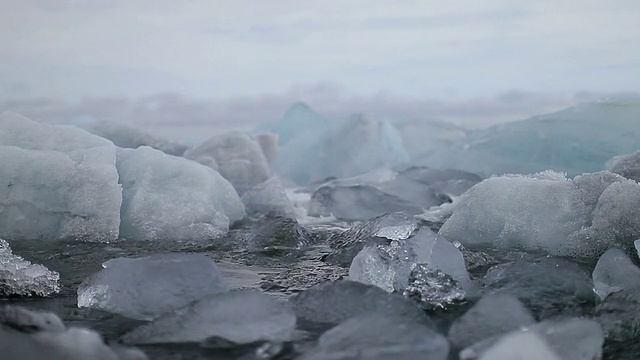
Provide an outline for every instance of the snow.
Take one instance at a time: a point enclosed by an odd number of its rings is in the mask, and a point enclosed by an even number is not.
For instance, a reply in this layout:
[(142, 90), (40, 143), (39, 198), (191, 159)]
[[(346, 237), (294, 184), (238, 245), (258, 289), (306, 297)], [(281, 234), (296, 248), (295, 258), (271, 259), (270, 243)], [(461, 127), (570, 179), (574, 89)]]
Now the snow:
[(78, 307), (90, 307), (116, 313), (133, 319), (151, 320), (164, 313), (181, 307), (210, 294), (226, 292), (227, 288), (214, 261), (205, 255), (184, 253), (152, 255), (140, 258), (117, 258), (108, 261), (103, 265), (104, 269), (83, 281), (78, 288)]

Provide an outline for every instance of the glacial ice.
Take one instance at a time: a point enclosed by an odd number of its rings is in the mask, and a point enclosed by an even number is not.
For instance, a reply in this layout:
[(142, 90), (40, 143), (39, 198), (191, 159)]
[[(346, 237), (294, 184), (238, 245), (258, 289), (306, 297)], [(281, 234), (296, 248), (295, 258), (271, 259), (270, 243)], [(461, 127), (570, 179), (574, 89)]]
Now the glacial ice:
[(314, 132), (328, 125), (328, 121), (316, 112), (305, 103), (299, 102), (292, 105), (285, 113), (282, 119), (274, 123), (266, 124), (259, 126), (255, 132), (268, 132), (276, 134), (278, 138), (278, 145), (282, 146), (286, 145), (289, 141), (296, 137), (307, 133)]
[(134, 344), (148, 344), (194, 342), (200, 342), (213, 337), (219, 338), (239, 344), (247, 344), (262, 340), (275, 341), (288, 341), (292, 339), (296, 323), (296, 317), (289, 305), (261, 292), (243, 290), (211, 295), (171, 312), (165, 314), (150, 323), (141, 326), (124, 335), (122, 339), (125, 343)]
[(606, 170), (622, 175), (626, 178), (631, 179), (636, 181), (640, 181), (640, 151), (637, 151), (630, 154), (620, 155), (614, 157), (605, 163)]
[(452, 241), (458, 241), (473, 250), (492, 248), (503, 250), (518, 250), (534, 252), (545, 252), (551, 255), (595, 259), (612, 246), (630, 250), (632, 241), (640, 237), (640, 225), (633, 221), (637, 216), (640, 203), (640, 184), (607, 171), (596, 173), (584, 174), (569, 180), (561, 174), (548, 171), (530, 176), (512, 175), (490, 178), (478, 184), (462, 195), (455, 206), (452, 216), (445, 222), (439, 232)]
[(184, 253), (159, 254), (138, 258), (118, 258), (107, 261), (103, 265), (104, 269), (83, 280), (78, 289), (78, 307), (87, 307), (100, 309), (134, 319), (151, 320), (164, 313), (181, 307), (210, 294), (226, 292), (227, 288), (214, 261), (205, 255)]
[(186, 151), (184, 156), (216, 170), (231, 183), (240, 195), (255, 186), (268, 180), (273, 175), (260, 143), (251, 134), (240, 131), (231, 131), (223, 134), (216, 135), (197, 147)]
[(538, 318), (545, 318), (562, 313), (569, 314), (573, 311), (579, 313), (579, 308), (586, 303), (594, 303), (595, 295), (593, 291), (593, 283), (588, 273), (578, 265), (562, 258), (544, 257), (534, 260), (521, 260), (494, 266), (488, 270), (483, 280), (487, 293), (507, 294), (515, 296), (524, 303)]
[(394, 283), (396, 275), (396, 266), (395, 259), (389, 253), (378, 246), (372, 245), (367, 245), (354, 257), (349, 270), (349, 280), (360, 282), (360, 283), (374, 285), (390, 293), (394, 291)]
[(392, 123), (398, 130), (401, 135), (403, 142), (412, 164), (418, 165), (422, 165), (425, 160), (439, 151), (461, 141), (467, 136), (468, 130), (464, 129), (452, 124), (442, 121), (418, 119), (407, 121), (397, 121)]
[(136, 127), (130, 123), (106, 120), (94, 120), (94, 121), (77, 124), (77, 126), (91, 133), (109, 140), (119, 147), (124, 148), (130, 148), (134, 149), (143, 146), (148, 146), (154, 148), (170, 155), (178, 156), (182, 156), (189, 147), (185, 145), (157, 138)]
[(364, 246), (368, 244), (372, 244), (389, 245), (390, 240), (403, 240), (408, 238), (419, 228), (416, 219), (408, 214), (403, 212), (396, 212), (377, 216), (355, 226), (344, 232), (332, 237), (328, 240), (330, 245), (335, 249), (332, 253), (327, 255), (323, 260), (328, 263), (346, 267), (350, 265), (353, 259)]
[(427, 326), (409, 319), (385, 314), (367, 314), (351, 318), (329, 330), (320, 336), (317, 346), (302, 356), (302, 360), (334, 360), (365, 359), (374, 360), (395, 359), (410, 360), (415, 359), (446, 360), (449, 352), (449, 346), (445, 338)]
[(623, 342), (635, 339), (640, 335), (640, 293), (633, 291), (630, 292), (623, 290), (609, 295), (601, 302), (597, 304), (594, 313), (594, 318), (602, 327), (608, 340)]
[(424, 208), (418, 206), (412, 202), (384, 192), (372, 186), (364, 185), (356, 185), (358, 186), (340, 187), (336, 187), (324, 186), (320, 188), (312, 195), (309, 207), (308, 214), (312, 216), (332, 216), (338, 219), (347, 220), (358, 220), (362, 221), (390, 212), (396, 212), (403, 211), (413, 215), (419, 214), (423, 212)]
[(396, 294), (390, 294), (377, 287), (347, 280), (321, 283), (291, 297), (289, 301), (293, 306), (298, 318), (305, 321), (317, 324), (330, 324), (334, 325), (361, 314), (383, 314), (406, 318), (430, 324), (428, 319), (416, 304)]
[(468, 136), (451, 146), (436, 152), (425, 161), (426, 165), (443, 168), (452, 166), (484, 176), (509, 173), (533, 173), (549, 169), (566, 172), (572, 177), (587, 172), (600, 171), (605, 162), (616, 155), (630, 153), (640, 148), (640, 132), (637, 126), (637, 121), (640, 114), (640, 100), (616, 100), (582, 104), (554, 113), (535, 117), (522, 121), (502, 124), (470, 132)]
[(300, 185), (305, 185), (331, 177), (343, 178), (362, 174), (382, 167), (391, 168), (407, 164), (409, 159), (402, 145), (402, 140), (396, 129), (386, 122), (379, 121), (363, 116), (356, 116), (345, 121), (335, 122), (325, 127), (316, 128), (312, 131), (303, 133), (287, 142), (280, 150), (275, 166), (276, 171), (282, 176)]
[(47, 296), (59, 292), (60, 288), (58, 284), (60, 277), (57, 272), (48, 270), (45, 266), (38, 264), (33, 264), (19, 256), (13, 254), (9, 244), (4, 240), (0, 239), (0, 297), (17, 296)]
[(535, 323), (533, 316), (516, 297), (509, 295), (498, 295), (487, 295), (483, 297), (469, 310), (465, 314), (454, 321), (449, 330), (448, 338), (453, 348), (462, 349), (482, 340), (493, 336), (507, 333), (528, 325)]
[(108, 346), (99, 334), (87, 329), (79, 328), (66, 328), (60, 319), (55, 314), (42, 312), (34, 312), (21, 308), (9, 306), (0, 309), (0, 355), (0, 359), (17, 359), (32, 360), (39, 359), (62, 360), (84, 360), (89, 359), (112, 360), (146, 360), (147, 356), (139, 350), (132, 348), (127, 348), (116, 345)]
[(249, 251), (256, 252), (264, 252), (266, 253), (306, 248), (314, 242), (313, 235), (305, 228), (299, 224), (297, 220), (277, 213), (270, 213), (260, 219), (260, 225), (247, 236), (247, 242), (246, 246)]
[(243, 194), (242, 193), (241, 199), (249, 215), (258, 213), (267, 214), (273, 212), (291, 216), (295, 214), (293, 204), (286, 194), (285, 189), (278, 177), (273, 177), (268, 180), (255, 186)]
[[(600, 325), (594, 320), (579, 318), (566, 318), (543, 321), (539, 323), (529, 325), (520, 329), (502, 336), (496, 336), (479, 342), (460, 351), (460, 360), (471, 360), (475, 359), (486, 360), (501, 360), (514, 359), (508, 355), (518, 354), (525, 359), (548, 359), (549, 357), (538, 357), (544, 355), (557, 360), (590, 360), (602, 358), (602, 349), (604, 342), (604, 334)], [(520, 352), (517, 352), (516, 348), (520, 348)], [(533, 337), (525, 334), (535, 335)]]
[(121, 215), (120, 237), (124, 239), (147, 241), (157, 240), (202, 242), (226, 234), (230, 224), (244, 217), (245, 213), (244, 206), (231, 184), (216, 171), (184, 158), (174, 157), (148, 147), (141, 147), (137, 149), (118, 149), (117, 166), (123, 190), (123, 199)]
[(76, 239), (90, 241), (114, 241), (118, 236), (122, 196), (116, 169), (116, 147), (109, 141), (72, 126), (50, 125), (39, 123), (13, 113), (5, 112), (0, 117), (0, 185), (0, 237), (10, 240), (45, 240), (50, 241)]
[(593, 276), (594, 288), (595, 293), (602, 299), (606, 298), (609, 294), (624, 290), (627, 292), (640, 292), (640, 270), (629, 258), (624, 252), (618, 249), (613, 248), (608, 250), (601, 256), (596, 265), (592, 275)]
[(402, 293), (406, 297), (415, 301), (423, 308), (428, 310), (441, 309), (446, 309), (448, 306), (464, 302), (467, 297), (466, 293), (458, 281), (453, 278), (436, 267), (433, 267), (428, 264), (422, 264), (418, 263), (413, 265), (406, 284)]

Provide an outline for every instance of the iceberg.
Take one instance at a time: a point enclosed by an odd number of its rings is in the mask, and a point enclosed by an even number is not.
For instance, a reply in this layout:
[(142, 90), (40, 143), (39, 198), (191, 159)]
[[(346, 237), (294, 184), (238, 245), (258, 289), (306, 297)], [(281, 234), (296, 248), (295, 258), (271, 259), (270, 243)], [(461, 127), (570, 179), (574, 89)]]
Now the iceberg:
[(246, 210), (249, 215), (261, 213), (262, 214), (267, 214), (272, 212), (291, 216), (295, 215), (293, 204), (287, 195), (285, 189), (278, 177), (273, 177), (268, 180), (255, 186), (243, 194), (242, 193), (241, 199), (245, 206)]
[(426, 165), (425, 160), (439, 151), (464, 140), (469, 131), (457, 126), (444, 121), (419, 119), (412, 120), (396, 121), (392, 123), (398, 130), (401, 135), (404, 146), (410, 158), (411, 165)]
[(260, 126), (256, 130), (256, 132), (269, 132), (277, 135), (278, 139), (278, 145), (283, 146), (296, 137), (309, 132), (315, 132), (317, 128), (322, 128), (328, 125), (328, 121), (323, 117), (317, 113), (305, 103), (299, 102), (291, 106), (285, 113), (282, 119), (277, 122)]
[(127, 344), (149, 344), (168, 343), (201, 342), (214, 337), (238, 344), (247, 344), (259, 341), (289, 341), (293, 338), (296, 322), (296, 317), (292, 309), (285, 303), (281, 302), (270, 296), (256, 291), (245, 291), (247, 290), (211, 295), (177, 310), (163, 315), (150, 323), (141, 326), (124, 335), (121, 339)]
[(199, 146), (185, 152), (184, 157), (191, 159), (216, 170), (231, 183), (240, 195), (255, 186), (268, 180), (272, 175), (268, 161), (259, 142), (250, 133), (239, 131), (232, 131), (214, 136)]
[(102, 241), (107, 242), (116, 240), (119, 232), (122, 195), (116, 168), (116, 147), (109, 141), (72, 126), (42, 124), (13, 113), (5, 112), (0, 117), (0, 185), (0, 237), (9, 240), (44, 240), (48, 241), (67, 240)]
[(141, 241), (180, 241), (200, 242), (226, 235), (230, 224), (244, 217), (245, 209), (238, 195), (230, 183), (214, 170), (189, 160), (165, 154), (158, 150), (143, 146), (137, 149), (118, 149), (117, 166), (123, 193), (120, 230), (120, 238)]
[(47, 296), (59, 292), (60, 288), (58, 282), (60, 278), (59, 274), (55, 271), (51, 271), (42, 265), (30, 263), (19, 256), (13, 254), (9, 244), (4, 240), (0, 239), (0, 285), (0, 297), (21, 296)]
[(202, 254), (186, 254), (177, 253), (152, 255), (140, 258), (118, 258), (107, 261), (103, 265), (104, 269), (84, 280), (78, 288), (78, 307), (94, 308), (122, 315), (129, 318), (141, 320), (151, 320), (164, 313), (181, 307), (210, 294), (222, 293), (228, 290), (214, 261)]
[(630, 153), (640, 148), (640, 131), (637, 126), (637, 120), (640, 115), (640, 102), (636, 99), (584, 103), (552, 114), (537, 116), (527, 120), (497, 125), (489, 128), (472, 131), (463, 139), (451, 146), (435, 153), (426, 161), (426, 165), (442, 168), (452, 167), (486, 176), (510, 173), (534, 173), (550, 169), (565, 172), (570, 176), (599, 171), (606, 161), (617, 155)]
[(83, 122), (76, 125), (79, 127), (91, 133), (109, 140), (117, 146), (121, 148), (130, 148), (134, 149), (143, 146), (148, 146), (154, 148), (170, 155), (178, 156), (182, 156), (189, 147), (188, 146), (157, 138), (149, 134), (129, 123), (116, 121), (104, 120), (95, 120), (90, 122)]
[(282, 146), (274, 167), (277, 172), (283, 177), (301, 185), (305, 185), (331, 177), (345, 178), (365, 173), (382, 167), (393, 168), (407, 164), (409, 159), (402, 145), (402, 140), (396, 129), (388, 123), (359, 115), (346, 121), (333, 123), (324, 128), (316, 129), (312, 132), (301, 134)]
[(528, 176), (512, 175), (489, 178), (476, 185), (461, 196), (454, 208), (452, 215), (438, 232), (452, 241), (458, 241), (471, 250), (493, 249), (541, 252), (556, 256), (567, 256), (577, 258), (595, 259), (611, 247), (618, 247), (630, 252), (633, 240), (640, 238), (640, 224), (634, 221), (640, 208), (640, 184), (604, 170), (598, 173), (589, 173), (568, 180), (562, 173), (546, 172)]

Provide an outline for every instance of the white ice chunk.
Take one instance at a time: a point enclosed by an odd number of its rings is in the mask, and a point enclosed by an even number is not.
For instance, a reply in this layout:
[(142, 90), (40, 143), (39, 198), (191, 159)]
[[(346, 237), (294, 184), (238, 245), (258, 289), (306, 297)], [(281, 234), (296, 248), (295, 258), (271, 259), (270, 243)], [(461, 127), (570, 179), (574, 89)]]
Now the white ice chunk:
[(614, 248), (606, 251), (600, 258), (597, 263), (593, 272), (594, 291), (602, 299), (606, 298), (609, 294), (624, 290), (628, 292), (640, 291), (640, 270), (629, 258), (623, 251)]
[(45, 240), (50, 241), (76, 239), (90, 241), (112, 241), (118, 238), (119, 216), (122, 197), (116, 169), (116, 148), (111, 142), (74, 127), (42, 124), (13, 113), (3, 113), (0, 117), (0, 220), (0, 237), (12, 240)]
[(19, 256), (13, 254), (9, 245), (6, 241), (0, 239), (0, 285), (0, 297), (9, 296), (47, 296), (60, 291), (58, 283), (60, 277), (58, 273), (53, 271), (48, 270), (45, 266), (38, 264), (33, 264), (25, 260)]
[(623, 155), (619, 155), (614, 157), (605, 163), (605, 168), (610, 171), (621, 175), (625, 177), (636, 181), (640, 181), (640, 150), (630, 154)]
[[(479, 360), (512, 360), (516, 359), (521, 360), (564, 360), (557, 355), (549, 346), (545, 340), (537, 334), (528, 332), (517, 332), (508, 335), (502, 338), (494, 345), (488, 349), (479, 358)], [(460, 356), (461, 360), (476, 359), (476, 357), (464, 352)]]
[(226, 234), (229, 224), (244, 217), (244, 206), (233, 187), (216, 171), (189, 160), (168, 155), (148, 147), (141, 147), (135, 150), (127, 149), (119, 149), (117, 165), (123, 190), (122, 221), (120, 232), (121, 238), (135, 240), (156, 240), (201, 242)]
[(476, 185), (459, 198), (451, 216), (440, 229), (440, 233), (452, 241), (459, 241), (470, 249), (495, 248), (507, 250), (542, 251), (552, 255), (595, 258), (612, 246), (622, 246), (640, 237), (640, 226), (633, 221), (640, 210), (640, 185), (615, 174), (604, 172), (580, 175), (571, 180), (558, 173), (547, 172), (529, 176), (512, 175), (490, 178)]
[(233, 185), (240, 195), (254, 186), (264, 182), (269, 179), (272, 175), (269, 164), (260, 144), (251, 134), (240, 131), (233, 131), (217, 135), (211, 138), (203, 144), (193, 149), (186, 151), (184, 156), (206, 165), (211, 166)]
[(371, 314), (352, 318), (331, 329), (320, 336), (317, 346), (302, 356), (302, 360), (330, 360), (366, 359), (373, 360), (396, 359), (415, 359), (446, 360), (449, 352), (449, 345), (444, 337), (423, 324), (412, 322), (405, 318), (391, 316), (387, 314)]
[(281, 302), (266, 294), (254, 291), (236, 291), (228, 293), (212, 295), (172, 312), (165, 314), (148, 324), (143, 325), (124, 335), (122, 339), (125, 343), (136, 344), (199, 342), (211, 337), (216, 337), (240, 344), (246, 344), (261, 340), (276, 341), (288, 341), (292, 339), (295, 328), (296, 318), (292, 309), (285, 303)]
[(394, 281), (396, 272), (395, 259), (390, 256), (389, 253), (374, 245), (367, 245), (359, 252), (353, 260), (349, 269), (349, 280), (356, 281), (365, 284), (369, 284), (377, 286), (390, 293), (394, 291)]
[(107, 261), (104, 265), (104, 269), (86, 279), (78, 288), (78, 307), (87, 307), (100, 309), (135, 319), (150, 320), (166, 312), (180, 307), (211, 294), (226, 292), (227, 288), (215, 263), (209, 257), (199, 254), (177, 253), (173, 254), (160, 254), (139, 258), (118, 258)]

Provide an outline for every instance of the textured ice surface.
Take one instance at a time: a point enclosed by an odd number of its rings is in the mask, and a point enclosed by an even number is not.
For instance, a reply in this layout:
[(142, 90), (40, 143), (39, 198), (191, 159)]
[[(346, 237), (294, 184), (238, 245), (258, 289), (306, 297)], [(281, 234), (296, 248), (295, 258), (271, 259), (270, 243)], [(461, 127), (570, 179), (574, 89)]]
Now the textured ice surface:
[(355, 256), (349, 268), (349, 280), (356, 281), (365, 284), (369, 284), (377, 286), (390, 293), (394, 291), (394, 283), (396, 272), (396, 259), (381, 247), (374, 245), (367, 245)]
[(479, 300), (473, 307), (462, 316), (455, 320), (449, 330), (448, 338), (454, 348), (462, 349), (482, 340), (493, 336), (510, 332), (518, 329), (523, 326), (529, 325), (535, 323), (533, 316), (516, 297), (509, 295), (486, 295)]
[(174, 254), (160, 254), (139, 258), (115, 258), (104, 263), (104, 269), (86, 279), (78, 288), (78, 306), (95, 308), (119, 314), (133, 319), (150, 320), (166, 312), (180, 307), (211, 294), (226, 292), (227, 288), (216, 265), (209, 257), (199, 254), (176, 253)]
[(338, 219), (349, 220), (366, 220), (385, 213), (403, 211), (414, 215), (422, 213), (425, 209), (412, 202), (382, 191), (375, 187), (367, 185), (356, 185), (354, 186), (324, 186), (320, 188), (312, 195), (308, 213), (312, 216), (332, 216)]
[(574, 263), (563, 259), (550, 257), (544, 257), (534, 260), (524, 260), (498, 265), (489, 269), (483, 281), (488, 291), (493, 291), (500, 294), (509, 294), (517, 297), (522, 301), (538, 316), (542, 318), (562, 313), (568, 313), (574, 309), (578, 309), (583, 303), (591, 303), (596, 299), (593, 290), (593, 283), (587, 272)]
[(241, 219), (245, 214), (244, 206), (231, 184), (216, 171), (189, 160), (168, 155), (148, 147), (141, 147), (137, 149), (119, 149), (117, 165), (123, 190), (123, 198), (120, 234), (123, 239), (138, 240), (192, 241), (201, 242), (226, 234), (230, 223)]
[(60, 319), (55, 314), (42, 312), (34, 312), (18, 307), (8, 306), (0, 309), (0, 356), (0, 358), (8, 360), (18, 359), (31, 360), (41, 359), (62, 360), (84, 360), (88, 359), (111, 360), (147, 360), (146, 354), (136, 349), (120, 347), (116, 345), (111, 347), (107, 345), (100, 335), (88, 329), (76, 328), (66, 328)]
[(78, 123), (79, 127), (91, 133), (107, 139), (111, 141), (117, 146), (123, 148), (137, 148), (141, 146), (148, 146), (159, 150), (170, 155), (182, 156), (188, 148), (188, 146), (157, 138), (151, 135), (129, 123), (123, 122), (104, 120), (97, 120), (97, 121)]
[(231, 131), (213, 137), (200, 146), (185, 152), (184, 156), (211, 167), (216, 170), (233, 185), (240, 195), (255, 186), (269, 179), (272, 176), (269, 164), (258, 141), (251, 134), (240, 131)]
[(16, 114), (5, 112), (0, 117), (0, 215), (0, 237), (11, 240), (45, 240), (49, 241), (75, 239), (91, 241), (111, 241), (118, 238), (119, 216), (122, 197), (116, 169), (116, 147), (109, 141), (73, 126), (57, 126), (38, 123)]
[(327, 331), (320, 337), (317, 346), (301, 357), (305, 360), (329, 360), (368, 359), (372, 360), (399, 359), (410, 360), (415, 359), (446, 360), (449, 352), (449, 345), (444, 337), (423, 324), (405, 318), (392, 316), (385, 314), (369, 314), (367, 315), (354, 317)]
[(362, 314), (383, 314), (409, 318), (418, 321), (428, 321), (421, 309), (414, 303), (398, 295), (390, 294), (375, 286), (362, 284), (357, 282), (344, 280), (333, 282), (327, 282), (316, 285), (290, 298), (289, 301), (293, 306), (299, 319), (321, 324), (337, 324), (349, 318)]
[[(501, 346), (502, 351), (508, 350), (502, 355), (517, 354), (515, 348), (520, 347), (525, 359), (543, 359), (536, 356), (538, 352), (545, 355), (553, 353), (559, 360), (590, 360), (602, 358), (602, 349), (604, 342), (604, 334), (600, 325), (593, 320), (578, 318), (565, 318), (567, 319), (549, 320), (527, 326), (503, 336), (497, 336), (477, 343), (463, 350), (460, 354), (461, 360), (482, 359), (490, 360), (497, 359), (501, 360), (514, 359), (507, 357), (490, 357), (491, 351)], [(529, 333), (536, 335), (538, 339), (547, 344), (546, 348), (541, 346), (540, 342), (533, 341), (531, 337), (524, 336)], [(520, 341), (513, 341), (514, 337)], [(493, 354), (502, 354), (500, 351)], [(505, 339), (512, 339), (506, 342)], [(505, 343), (510, 345), (505, 347)]]
[(48, 270), (45, 266), (38, 264), (33, 264), (25, 260), (19, 256), (13, 254), (9, 245), (6, 241), (0, 239), (0, 297), (11, 296), (47, 296), (56, 293), (60, 290), (58, 283), (60, 277), (57, 272)]
[(630, 154), (616, 156), (605, 163), (605, 168), (610, 171), (621, 175), (625, 177), (636, 181), (640, 181), (640, 150)]
[(335, 122), (327, 126), (320, 127), (295, 137), (284, 145), (280, 150), (275, 167), (280, 175), (301, 185), (308, 184), (331, 177), (343, 178), (365, 173), (382, 167), (391, 168), (402, 165), (407, 163), (409, 159), (402, 145), (402, 140), (396, 129), (386, 122), (379, 121), (363, 116), (356, 116), (345, 121)]
[(558, 173), (547, 172), (529, 176), (506, 176), (490, 178), (478, 184), (461, 196), (452, 214), (439, 231), (451, 241), (458, 241), (472, 249), (495, 248), (503, 250), (517, 250), (545, 252), (557, 256), (569, 256), (595, 259), (610, 247), (630, 248), (632, 241), (640, 237), (640, 224), (634, 220), (640, 213), (640, 184), (609, 172), (603, 172), (581, 175), (571, 180)]
[(625, 100), (582, 104), (554, 113), (535, 117), (524, 121), (502, 124), (471, 132), (465, 139), (450, 147), (437, 152), (424, 162), (435, 167), (453, 167), (486, 176), (508, 173), (532, 173), (549, 169), (567, 172), (570, 176), (601, 170), (604, 163), (615, 155), (630, 153), (640, 148), (640, 131), (637, 126), (637, 121), (640, 116), (640, 100)]
[(609, 249), (601, 256), (597, 263), (592, 275), (594, 284), (594, 290), (598, 296), (602, 299), (606, 298), (609, 294), (624, 290), (628, 292), (640, 292), (640, 268), (633, 264), (627, 255), (622, 251), (618, 249)]
[(619, 341), (627, 341), (637, 338), (640, 334), (640, 294), (636, 292), (621, 291), (611, 294), (596, 306), (594, 318), (602, 327), (608, 340)]
[(288, 198), (283, 185), (277, 177), (273, 177), (268, 180), (255, 186), (241, 195), (241, 199), (244, 204), (248, 214), (252, 214), (259, 213), (266, 214), (273, 212), (284, 214), (290, 216), (294, 214), (294, 209), (291, 200)]
[(408, 282), (403, 291), (404, 296), (417, 302), (424, 308), (429, 310), (441, 308), (443, 309), (450, 305), (462, 302), (466, 299), (466, 293), (457, 281), (437, 268), (429, 266), (428, 264), (415, 264), (412, 269), (408, 278)]
[(124, 335), (122, 339), (125, 343), (141, 344), (194, 342), (200, 342), (212, 337), (221, 338), (234, 343), (243, 344), (250, 343), (261, 340), (278, 341), (291, 341), (296, 323), (296, 317), (292, 309), (288, 305), (266, 294), (254, 291), (235, 291), (229, 293), (212, 295), (162, 316), (148, 324), (143, 325)]
[(462, 254), (453, 244), (443, 237), (435, 233), (426, 227), (422, 227), (414, 236), (405, 240), (399, 242), (399, 247), (397, 251), (398, 265), (396, 273), (395, 288), (400, 291), (405, 289), (411, 272), (416, 264), (424, 264), (431, 268), (435, 268), (450, 276), (460, 284), (462, 288), (468, 291), (472, 291), (474, 287), (468, 275)]
[(311, 233), (297, 222), (297, 220), (275, 213), (270, 213), (260, 219), (260, 225), (248, 235), (247, 247), (250, 251), (261, 252), (272, 252), (281, 250), (305, 248), (313, 243), (314, 239)]
[(324, 261), (334, 264), (346, 267), (350, 265), (353, 259), (364, 246), (368, 244), (375, 244), (388, 245), (391, 240), (400, 240), (407, 239), (419, 228), (416, 219), (408, 214), (403, 212), (397, 212), (393, 213), (385, 214), (370, 219), (360, 224), (353, 227), (348, 230), (329, 239), (329, 243), (336, 250), (325, 257)]

